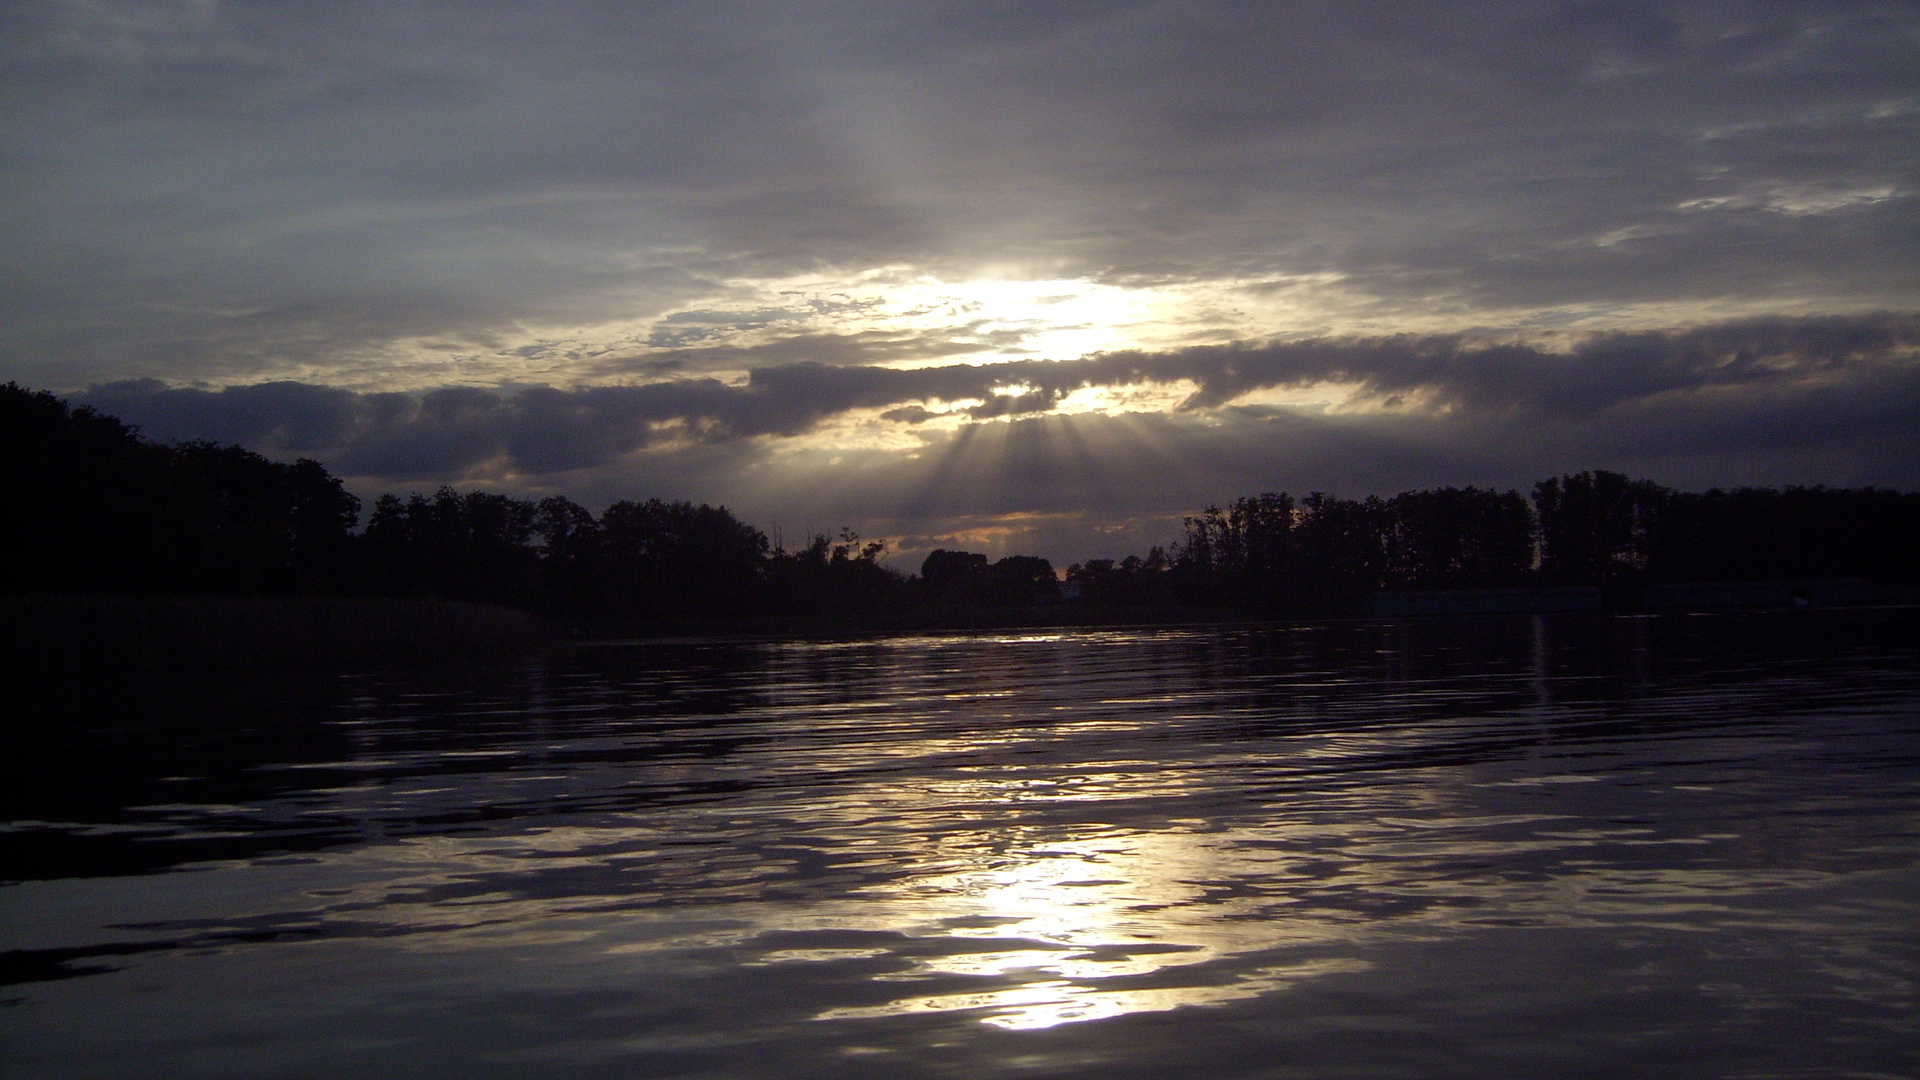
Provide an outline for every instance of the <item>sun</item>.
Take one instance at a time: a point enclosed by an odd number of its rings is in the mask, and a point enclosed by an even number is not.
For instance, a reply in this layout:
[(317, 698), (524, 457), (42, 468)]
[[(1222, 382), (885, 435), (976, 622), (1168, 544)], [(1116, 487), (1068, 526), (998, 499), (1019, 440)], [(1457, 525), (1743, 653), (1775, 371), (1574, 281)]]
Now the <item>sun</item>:
[(1152, 346), (1162, 334), (1167, 323), (1179, 317), (1173, 299), (1153, 289), (1130, 289), (1085, 279), (989, 277), (954, 282), (923, 276), (898, 289), (882, 315), (915, 332), (951, 335), (956, 341), (977, 345), (978, 350), (958, 356), (898, 365), (913, 366), (952, 362), (989, 363), (999, 360), (1033, 358), (1072, 358), (1107, 350)]

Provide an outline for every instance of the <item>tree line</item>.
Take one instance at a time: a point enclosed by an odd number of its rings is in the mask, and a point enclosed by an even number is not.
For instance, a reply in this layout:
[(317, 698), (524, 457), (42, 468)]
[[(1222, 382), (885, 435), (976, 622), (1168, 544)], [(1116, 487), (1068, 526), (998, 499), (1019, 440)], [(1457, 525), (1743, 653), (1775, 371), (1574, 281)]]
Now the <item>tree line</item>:
[(1920, 577), (1920, 495), (1879, 489), (1753, 488), (1687, 494), (1611, 472), (1586, 472), (1540, 481), (1529, 499), (1514, 491), (1443, 488), (1354, 500), (1323, 493), (1251, 495), (1187, 518), (1179, 541), (1124, 560), (1089, 559), (1060, 576), (1045, 558), (935, 550), (909, 575), (886, 565), (887, 545), (844, 531), (787, 549), (722, 507), (657, 500), (616, 502), (597, 515), (563, 496), (531, 501), (482, 491), (380, 496), (368, 510), (316, 461), (280, 463), (234, 445), (154, 443), (114, 418), (12, 384), (0, 389), (0, 462), (10, 494), (0, 526), (8, 593), (424, 596), (499, 604), (607, 626), (773, 618), (803, 621), (886, 620), (1035, 608), (1069, 600), (1086, 610), (1267, 615), (1349, 615), (1372, 590), (1553, 585), (1596, 585), (1622, 601), (1647, 584), (1678, 581), (1849, 577), (1910, 586)]
[(1873, 488), (1786, 487), (1682, 492), (1608, 471), (1590, 471), (1539, 481), (1528, 500), (1515, 491), (1443, 488), (1355, 500), (1315, 492), (1298, 500), (1285, 493), (1246, 497), (1186, 519), (1183, 541), (1157, 562), (1099, 566), (1087, 589), (1152, 590), (1262, 614), (1339, 614), (1355, 612), (1368, 592), (1393, 589), (1490, 588), (1531, 585), (1600, 587), (1614, 606), (1629, 605), (1645, 586), (1683, 582), (1803, 579), (1862, 579), (1884, 585), (1911, 586), (1920, 580), (1920, 494)]
[(16, 594), (230, 596), (323, 595), (415, 596), (498, 604), (565, 618), (634, 623), (892, 611), (913, 600), (908, 580), (884, 567), (885, 543), (822, 534), (789, 551), (721, 507), (655, 500), (617, 502), (598, 515), (563, 497), (530, 500), (443, 487), (430, 495), (381, 495), (361, 522), (362, 502), (315, 460), (280, 463), (234, 445), (155, 443), (114, 417), (9, 383), (0, 389), (0, 477), (11, 497), (0, 503), (0, 592)]

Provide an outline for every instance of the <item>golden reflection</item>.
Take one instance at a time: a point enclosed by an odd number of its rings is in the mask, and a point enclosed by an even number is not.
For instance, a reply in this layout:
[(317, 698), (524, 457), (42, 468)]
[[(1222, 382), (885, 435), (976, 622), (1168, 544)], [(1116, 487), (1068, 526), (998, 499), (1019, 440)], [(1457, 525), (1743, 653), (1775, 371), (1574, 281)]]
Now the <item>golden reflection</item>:
[[(277, 912), (424, 953), (528, 950), (581, 967), (613, 962), (638, 976), (666, 965), (711, 966), (701, 950), (725, 950), (730, 964), (757, 968), (801, 964), (875, 963), (865, 985), (889, 990), (886, 1000), (822, 1008), (821, 1022), (950, 1012), (1013, 1031), (1248, 999), (1367, 966), (1355, 957), (1379, 939), (1457, 934), (1463, 926), (1691, 926), (1735, 920), (1793, 930), (1794, 914), (1746, 907), (1757, 894), (1819, 888), (1827, 878), (1808, 869), (1758, 873), (1744, 867), (1646, 868), (1579, 859), (1580, 853), (1649, 843), (1694, 844), (1708, 835), (1655, 840), (1633, 824), (1605, 827), (1546, 816), (1464, 813), (1433, 792), (1355, 819), (1302, 804), (1227, 828), (1200, 817), (1164, 818), (1145, 829), (1089, 821), (1087, 801), (1184, 793), (1204, 780), (1140, 768), (908, 784), (875, 781), (815, 801), (677, 810), (671, 830), (635, 820), (486, 837), (445, 835), (387, 841), (291, 863), (221, 864), (144, 883), (137, 898), (143, 917), (254, 919)], [(1551, 852), (1577, 875), (1534, 881), (1457, 872), (1528, 852)], [(73, 905), (57, 901), (69, 882), (15, 888), (45, 895), (36, 907), (68, 917)], [(846, 878), (799, 901), (782, 893), (820, 873)], [(1391, 917), (1338, 903), (1340, 895), (1403, 903)], [(571, 884), (558, 895), (524, 888), (529, 875), (565, 874)], [(1046, 822), (1050, 808), (1070, 800), (1080, 804), (1071, 824)], [(830, 870), (798, 870), (798, 851), (826, 857)], [(88, 918), (101, 924), (134, 921), (101, 909)], [(1495, 844), (1488, 833), (1519, 826), (1526, 832)]]
[(1039, 981), (1001, 990), (907, 999), (881, 1006), (830, 1009), (816, 1016), (819, 1020), (860, 1019), (934, 1012), (981, 1011), (983, 1023), (1012, 1030), (1032, 1030), (1135, 1013), (1165, 1011), (1185, 1006), (1211, 1005), (1256, 997), (1317, 976), (1365, 970), (1369, 965), (1357, 960), (1327, 959), (1290, 966), (1254, 969), (1228, 985), (1138, 989), (1103, 989), (1067, 979)]
[[(1430, 933), (1479, 916), (1470, 910), (1427, 905), (1388, 924), (1323, 903), (1329, 890), (1359, 891), (1380, 898), (1498, 897), (1497, 917), (1573, 926), (1646, 915), (1651, 900), (1678, 919), (1716, 911), (1727, 893), (1807, 886), (1802, 874), (1757, 881), (1753, 874), (1592, 867), (1577, 884), (1420, 880), (1413, 870), (1495, 852), (1479, 839), (1489, 827), (1549, 822), (1512, 816), (1383, 816), (1335, 825), (1305, 819), (1212, 830), (1204, 820), (1169, 819), (1153, 830), (1002, 824), (1016, 811), (1057, 801), (1107, 798), (1139, 780), (1121, 770), (1053, 781), (980, 779), (849, 792), (840, 799), (784, 809), (804, 823), (785, 843), (835, 851), (841, 872), (880, 871), (878, 882), (796, 905), (764, 892), (791, 864), (778, 850), (743, 843), (755, 823), (690, 813), (670, 835), (639, 827), (558, 828), (510, 838), (423, 837), (329, 856), (314, 898), (328, 901), (321, 921), (378, 922), (412, 932), (397, 941), (418, 952), (558, 946), (650, 964), (693, 949), (726, 948), (746, 966), (891, 961), (868, 985), (898, 987), (891, 1001), (822, 1010), (818, 1020), (974, 1012), (983, 1024), (1024, 1029), (1247, 999), (1329, 974), (1362, 970), (1353, 954), (1368, 936)], [(593, 872), (605, 891), (543, 898), (476, 886), (530, 870)], [(1532, 841), (1510, 841), (1505, 851), (1633, 844), (1641, 830), (1534, 829)], [(1343, 866), (1332, 876), (1309, 874), (1300, 862), (1315, 840), (1335, 842)], [(917, 851), (901, 847), (901, 822), (938, 828)], [(676, 901), (636, 905), (622, 873), (648, 869), (640, 899)], [(720, 844), (691, 859), (676, 844), (692, 840)]]
[[(1504, 802), (1515, 790), (1578, 791), (1599, 779), (1542, 762), (1521, 773), (1495, 770), (1467, 785), (1378, 785), (1364, 790), (1248, 787), (1220, 814), (1221, 777), (1267, 768), (1338, 775), (1341, 762), (1414, 755), (1438, 727), (1318, 728), (1210, 750), (1201, 744), (1155, 759), (1177, 718), (1218, 705), (1207, 691), (1128, 677), (1092, 658), (1142, 639), (1133, 632), (1071, 635), (1089, 650), (1062, 655), (1057, 630), (972, 636), (898, 639), (875, 660), (871, 641), (769, 645), (769, 687), (806, 687), (782, 674), (831, 653), (849, 671), (884, 662), (892, 695), (849, 695), (829, 701), (791, 689), (763, 689), (754, 729), (766, 742), (724, 759), (672, 754), (647, 762), (648, 783), (667, 794), (747, 773), (760, 779), (724, 801), (676, 801), (615, 812), (581, 808), (574, 822), (494, 835), (382, 836), (379, 821), (402, 804), (448, 790), (444, 776), (325, 789), (329, 801), (301, 812), (362, 823), (368, 843), (289, 864), (234, 864), (142, 883), (139, 911), (165, 906), (181, 920), (279, 918), (306, 931), (378, 937), (415, 952), (529, 949), (546, 969), (639, 981), (664, 971), (847, 965), (832, 978), (861, 985), (857, 998), (819, 1001), (821, 1022), (950, 1013), (1014, 1031), (1242, 1000), (1365, 967), (1357, 958), (1383, 939), (1445, 937), (1475, 926), (1690, 926), (1739, 920), (1791, 929), (1793, 913), (1751, 908), (1757, 892), (1815, 887), (1826, 879), (1812, 870), (1646, 862), (1644, 847), (1733, 841), (1725, 832), (1664, 836), (1645, 825)], [(512, 773), (532, 799), (628, 778), (625, 762)], [(1066, 718), (1028, 721), (1044, 707), (1019, 663), (972, 663), (982, 649), (1047, 658), (1046, 677), (1078, 694)], [(1132, 731), (1089, 760), (1075, 738)], [(66, 912), (54, 884), (38, 885), (47, 912)]]
[(908, 996), (883, 1005), (826, 1010), (819, 1019), (870, 1017), (936, 1011), (982, 1011), (984, 1023), (1024, 1029), (1252, 996), (1278, 985), (1262, 975), (1235, 978), (1226, 984), (1141, 988), (1127, 981), (1215, 959), (1222, 949), (1214, 934), (1180, 915), (1202, 897), (1204, 879), (1217, 869), (1213, 854), (1190, 833), (1130, 834), (1059, 843), (1017, 833), (1012, 839), (990, 844), (980, 835), (961, 837), (953, 846), (976, 850), (970, 865), (917, 882), (903, 899), (914, 914), (935, 924), (917, 930), (921, 935), (980, 941), (982, 946), (916, 958), (912, 969), (888, 979), (911, 984), (936, 976), (959, 976), (1006, 985), (974, 992)]

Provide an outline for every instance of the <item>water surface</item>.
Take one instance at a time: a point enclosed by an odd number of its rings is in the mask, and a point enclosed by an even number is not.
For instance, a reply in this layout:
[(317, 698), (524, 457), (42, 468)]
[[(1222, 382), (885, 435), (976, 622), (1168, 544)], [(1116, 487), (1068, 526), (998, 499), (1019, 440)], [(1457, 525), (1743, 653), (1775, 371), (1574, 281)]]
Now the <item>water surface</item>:
[(586, 647), (508, 670), (376, 672), (15, 687), (4, 800), (0, 1052), (12, 1076), (1262, 1076), (1912, 1076), (1919, 1070), (1920, 616), (1883, 611), (1563, 619), (1510, 617), (1326, 626), (988, 634), (826, 642), (679, 642)]

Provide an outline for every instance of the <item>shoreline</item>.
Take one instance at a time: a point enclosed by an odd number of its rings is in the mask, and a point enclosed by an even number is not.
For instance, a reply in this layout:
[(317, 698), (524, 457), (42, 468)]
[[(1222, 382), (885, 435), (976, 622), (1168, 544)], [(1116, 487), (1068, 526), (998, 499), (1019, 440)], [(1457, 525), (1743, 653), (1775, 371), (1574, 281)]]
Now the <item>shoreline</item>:
[(367, 664), (485, 662), (525, 656), (546, 647), (553, 639), (544, 620), (529, 612), (468, 603), (412, 598), (306, 596), (284, 597), (149, 597), (43, 595), (0, 598), (0, 666), (18, 671), (111, 676), (115, 671), (264, 669)]
[(1262, 615), (1193, 606), (1158, 608), (1090, 607), (1071, 601), (1027, 608), (943, 609), (834, 617), (760, 617), (722, 620), (568, 621), (517, 609), (424, 598), (338, 597), (136, 597), (49, 595), (0, 598), (0, 670), (73, 676), (171, 669), (204, 671), (293, 669), (315, 667), (498, 663), (561, 648), (643, 643), (750, 641), (768, 642), (945, 634), (1421, 622), (1446, 619), (1526, 616), (1623, 617), (1808, 613), (1915, 608), (1920, 602), (1909, 590), (1888, 590), (1870, 603), (1546, 608), (1535, 610), (1469, 605), (1454, 611), (1427, 605), (1371, 605), (1369, 610), (1342, 615)]

